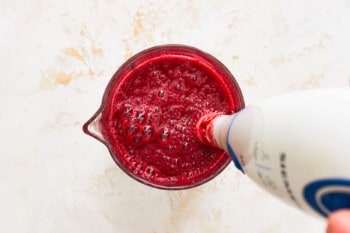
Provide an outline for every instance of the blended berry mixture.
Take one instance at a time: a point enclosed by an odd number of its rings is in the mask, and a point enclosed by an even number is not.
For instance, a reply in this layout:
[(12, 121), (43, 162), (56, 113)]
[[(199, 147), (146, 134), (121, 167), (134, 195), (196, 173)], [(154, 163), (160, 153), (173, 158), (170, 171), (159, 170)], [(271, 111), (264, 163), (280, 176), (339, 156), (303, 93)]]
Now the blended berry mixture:
[(216, 113), (229, 114), (237, 111), (244, 106), (240, 91), (227, 84), (227, 77), (221, 77), (222, 74), (199, 58), (187, 57), (183, 54), (168, 54), (149, 56), (138, 61), (132, 62), (124, 69), (128, 70), (120, 73), (116, 81), (112, 82), (104, 98), (106, 104), (102, 112), (101, 122), (103, 135), (116, 162), (130, 175), (144, 183), (161, 188), (181, 188), (202, 183), (218, 174), (230, 161), (228, 155), (221, 150), (203, 144), (197, 139), (195, 127), (198, 120), (204, 115), (210, 113)]

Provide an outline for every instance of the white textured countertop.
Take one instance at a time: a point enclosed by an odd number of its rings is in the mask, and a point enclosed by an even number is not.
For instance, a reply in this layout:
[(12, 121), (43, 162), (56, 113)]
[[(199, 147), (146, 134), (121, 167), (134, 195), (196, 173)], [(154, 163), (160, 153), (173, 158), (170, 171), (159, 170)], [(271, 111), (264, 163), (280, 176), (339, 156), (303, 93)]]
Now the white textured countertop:
[(350, 1), (246, 1), (112, 1), (78, 0), (14, 1), (0, 0), (0, 206), (1, 232), (26, 233), (100, 232), (109, 233), (170, 233), (174, 232), (211, 233), (218, 232), (281, 233), (324, 232), (324, 223), (301, 213), (283, 204), (258, 188), (231, 165), (220, 175), (208, 183), (193, 189), (182, 191), (163, 191), (144, 186), (128, 177), (116, 166), (103, 145), (82, 133), (81, 126), (98, 108), (106, 85), (117, 68), (129, 57), (139, 51), (158, 44), (175, 43), (191, 45), (210, 53), (223, 62), (235, 76), (241, 87), (247, 104), (272, 96), (300, 89), (334, 86), (349, 86), (350, 68)]

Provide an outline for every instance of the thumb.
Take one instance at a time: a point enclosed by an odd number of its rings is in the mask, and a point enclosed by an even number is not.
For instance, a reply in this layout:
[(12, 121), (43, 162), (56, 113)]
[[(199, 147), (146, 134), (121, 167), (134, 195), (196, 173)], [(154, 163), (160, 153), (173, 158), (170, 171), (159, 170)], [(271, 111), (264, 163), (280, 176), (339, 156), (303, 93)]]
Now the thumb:
[(350, 210), (344, 210), (339, 210), (331, 214), (330, 215), (328, 219), (327, 226), (327, 233), (350, 233)]

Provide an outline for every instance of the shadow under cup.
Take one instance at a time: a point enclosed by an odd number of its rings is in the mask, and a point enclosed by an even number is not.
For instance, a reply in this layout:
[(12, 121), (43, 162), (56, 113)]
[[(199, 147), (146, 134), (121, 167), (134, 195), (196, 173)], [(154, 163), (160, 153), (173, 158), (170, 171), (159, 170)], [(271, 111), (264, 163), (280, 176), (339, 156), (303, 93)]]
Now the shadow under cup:
[(89, 121), (84, 124), (83, 129), (85, 133), (97, 139), (106, 145), (113, 159), (122, 170), (137, 181), (153, 187), (170, 190), (183, 189), (194, 187), (209, 181), (221, 172), (231, 161), (230, 157), (222, 150), (202, 144), (196, 136), (195, 125), (202, 115), (214, 113), (223, 114), (232, 114), (244, 108), (244, 100), (239, 87), (234, 77), (222, 63), (212, 56), (195, 48), (183, 45), (163, 45), (150, 48), (139, 53), (129, 59), (119, 68), (110, 81), (105, 91), (101, 106)]

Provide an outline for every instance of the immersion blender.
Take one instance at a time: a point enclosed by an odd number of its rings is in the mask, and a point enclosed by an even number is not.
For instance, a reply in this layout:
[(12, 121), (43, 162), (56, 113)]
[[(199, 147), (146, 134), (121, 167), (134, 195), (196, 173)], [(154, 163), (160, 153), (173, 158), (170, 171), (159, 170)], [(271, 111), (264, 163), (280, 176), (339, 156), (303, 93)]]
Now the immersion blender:
[(304, 91), (273, 98), (258, 104), (252, 105), (233, 115), (219, 115), (211, 114), (203, 116), (196, 125), (198, 137), (203, 143), (218, 147), (226, 151), (232, 158), (236, 167), (259, 185), (274, 195), (306, 212), (326, 217), (333, 211), (343, 208), (350, 208), (350, 89), (321, 89)]

